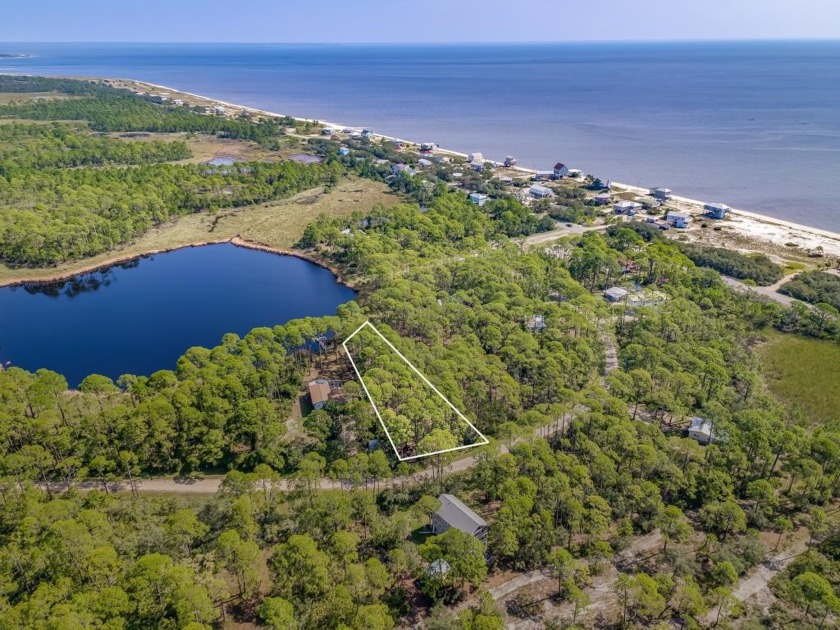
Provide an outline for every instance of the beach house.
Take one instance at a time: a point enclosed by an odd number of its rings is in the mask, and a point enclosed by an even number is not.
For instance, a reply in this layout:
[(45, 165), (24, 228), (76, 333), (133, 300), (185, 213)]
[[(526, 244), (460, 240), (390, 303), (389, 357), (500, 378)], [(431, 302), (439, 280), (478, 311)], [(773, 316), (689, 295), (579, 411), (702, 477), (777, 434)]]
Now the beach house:
[(553, 193), (550, 189), (544, 186), (540, 185), (532, 185), (529, 190), (529, 194), (534, 198), (538, 199), (542, 199), (552, 197)]
[(661, 188), (656, 188), (651, 191), (651, 194), (653, 197), (662, 201), (666, 201), (670, 199), (672, 195), (671, 189), (660, 187)]
[(374, 136), (374, 132), (368, 129), (364, 129), (361, 133), (361, 137), (364, 138), (369, 139), (373, 137)]
[(729, 206), (722, 203), (708, 203), (710, 204), (705, 204), (704, 209), (707, 216), (714, 219), (724, 219), (730, 210)]
[(688, 429), (688, 437), (695, 440), (699, 443), (705, 445), (712, 442), (714, 435), (712, 422), (708, 419), (697, 417), (692, 417), (690, 425)]
[(691, 216), (689, 212), (683, 211), (675, 211), (674, 210), (667, 212), (666, 221), (674, 227), (679, 228), (685, 228), (689, 227), (691, 220)]
[(347, 147), (341, 147), (337, 150), (340, 156), (345, 156), (349, 155), (350, 151), (351, 150)]
[(611, 200), (611, 195), (607, 192), (597, 194), (592, 200), (595, 205), (604, 205), (608, 204)]
[(511, 167), (516, 166), (517, 162), (517, 159), (513, 156), (509, 155), (505, 158), (504, 162), (504, 166), (507, 167)]
[(450, 529), (454, 528), (474, 537), (483, 542), (487, 541), (488, 526), (487, 522), (452, 494), (441, 494), (438, 498), (441, 504), (441, 508), (431, 516), (431, 529), (434, 534), (440, 534)]
[(484, 206), (489, 199), (487, 195), (478, 192), (470, 193), (469, 198), (472, 203), (480, 207)]
[(436, 149), (439, 146), (435, 143), (431, 142), (423, 142), (420, 146), (420, 150), (423, 152), (430, 152)]
[(310, 398), (314, 409), (321, 409), (325, 406), (329, 399), (331, 389), (328, 380), (323, 378), (316, 378), (308, 383)]
[(553, 174), (554, 178), (561, 178), (569, 175), (569, 168), (561, 162), (559, 162), (554, 165), (553, 170)]
[(621, 200), (614, 205), (613, 207), (615, 214), (625, 214), (631, 216), (635, 215), (642, 209), (642, 205), (638, 202), (627, 200)]

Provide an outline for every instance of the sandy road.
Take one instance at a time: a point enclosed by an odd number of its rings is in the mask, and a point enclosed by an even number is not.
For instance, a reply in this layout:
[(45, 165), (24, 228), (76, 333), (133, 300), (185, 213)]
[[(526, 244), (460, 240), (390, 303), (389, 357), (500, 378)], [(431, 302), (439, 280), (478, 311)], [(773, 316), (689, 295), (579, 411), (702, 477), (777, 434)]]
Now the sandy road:
[[(134, 486), (139, 494), (178, 494), (213, 495), (219, 490), (224, 479), (222, 475), (211, 475), (192, 478), (162, 477), (134, 479)], [(433, 479), (434, 468), (430, 466), (408, 476), (385, 479), (378, 482), (378, 488), (390, 488), (427, 482)], [(477, 465), (481, 452), (463, 457), (452, 462), (443, 469), (448, 473), (460, 473)], [(512, 445), (531, 437), (540, 437), (547, 438), (557, 432), (554, 426), (543, 426), (533, 429), (533, 436), (521, 437), (513, 440)], [(345, 483), (327, 478), (321, 478), (316, 485), (319, 490), (347, 489), (349, 486)], [(107, 481), (107, 489), (111, 492), (131, 492), (132, 488), (128, 480)], [(287, 478), (274, 482), (273, 487), (278, 490), (285, 491), (295, 489), (297, 480)], [(74, 488), (81, 490), (103, 489), (103, 485), (100, 481), (90, 480), (74, 484)], [(50, 482), (49, 489), (54, 492), (61, 492), (67, 490), (67, 484), (60, 482)], [(508, 445), (499, 443), (498, 448), (499, 453), (509, 453)], [(559, 431), (569, 425), (568, 421), (560, 424)]]

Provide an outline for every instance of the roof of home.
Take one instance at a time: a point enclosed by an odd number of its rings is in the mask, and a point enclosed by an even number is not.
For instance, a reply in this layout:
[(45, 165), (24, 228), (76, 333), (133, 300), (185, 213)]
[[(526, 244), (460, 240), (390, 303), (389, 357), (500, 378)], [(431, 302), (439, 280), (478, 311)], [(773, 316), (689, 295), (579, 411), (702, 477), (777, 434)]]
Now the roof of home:
[(619, 298), (623, 297), (629, 293), (626, 289), (621, 287), (615, 286), (610, 288), (605, 291), (605, 295), (612, 297), (616, 297)]
[(718, 203), (710, 203), (705, 205), (706, 208), (709, 209), (727, 210), (731, 209), (725, 204), (717, 202)]
[(559, 162), (554, 165), (554, 169), (556, 170), (560, 170), (567, 167), (563, 164), (564, 163)]
[(478, 528), (487, 526), (487, 522), (452, 494), (442, 494), (438, 497), (441, 503), (441, 508), (437, 511), (437, 515), (448, 524), (452, 527), (469, 534), (473, 534)]
[(330, 389), (329, 381), (323, 378), (318, 378), (309, 382), (308, 384), (310, 395), (313, 405), (325, 402), (329, 399)]
[(691, 417), (691, 423), (689, 429), (691, 431), (695, 431), (704, 433), (711, 434), (713, 429), (712, 422), (708, 419), (700, 417)]
[(691, 217), (690, 213), (685, 211), (679, 211), (673, 210), (668, 212), (667, 218), (682, 218), (686, 219)]
[(542, 194), (547, 194), (553, 192), (548, 188), (544, 186), (538, 185), (532, 185), (530, 188), (531, 191), (535, 193)]

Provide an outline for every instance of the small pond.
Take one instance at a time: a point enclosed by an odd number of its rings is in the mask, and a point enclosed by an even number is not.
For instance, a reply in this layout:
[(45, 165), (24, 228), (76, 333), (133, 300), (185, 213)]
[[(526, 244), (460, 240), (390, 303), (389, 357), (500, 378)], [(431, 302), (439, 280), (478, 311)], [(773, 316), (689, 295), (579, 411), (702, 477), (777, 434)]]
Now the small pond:
[(44, 367), (65, 375), (71, 387), (77, 386), (86, 375), (96, 373), (115, 378), (126, 373), (148, 375), (160, 369), (174, 369), (176, 361), (191, 346), (216, 346), (226, 332), (243, 335), (255, 327), (283, 324), (293, 319), (335, 314), (337, 306), (355, 298), (355, 291), (340, 283), (330, 271), (302, 259), (224, 244), (186, 248), (133, 260), (59, 282), (0, 288), (0, 364), (9, 363), (31, 371)]

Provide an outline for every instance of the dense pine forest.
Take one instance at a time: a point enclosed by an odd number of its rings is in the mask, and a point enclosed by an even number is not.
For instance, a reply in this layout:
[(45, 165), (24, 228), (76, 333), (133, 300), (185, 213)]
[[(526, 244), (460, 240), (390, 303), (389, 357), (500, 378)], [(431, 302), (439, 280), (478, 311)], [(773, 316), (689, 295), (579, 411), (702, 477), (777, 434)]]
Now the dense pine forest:
[[(756, 350), (771, 328), (837, 343), (839, 322), (828, 312), (759, 301), (727, 289), (716, 271), (700, 268), (668, 239), (625, 227), (564, 237), (549, 246), (526, 246), (520, 240), (517, 204), (473, 205), (460, 193), (438, 189), (418, 203), (313, 220), (298, 244), (303, 252), (337, 268), (360, 289), (360, 298), (332, 315), (224, 337), (216, 348), (191, 348), (172, 366), (149, 376), (87, 377), (76, 392), (55, 372), (0, 371), (0, 628), (204, 629), (208, 628), (502, 630), (506, 618), (553, 628), (830, 627), (840, 614), (836, 500), (840, 490), (840, 415), (818, 423), (768, 394)], [(90, 120), (92, 132), (61, 124), (0, 126), (12, 146), (0, 149), (0, 164), (27, 157), (0, 175), (3, 261), (41, 265), (102, 251), (176, 214), (280, 195), (342, 177), (350, 166), (329, 158), (322, 166), (250, 163), (223, 171), (200, 165), (154, 164), (181, 156), (184, 147), (153, 143), (140, 156), (92, 133), (106, 129), (148, 128), (157, 123), (145, 104), (123, 108), (130, 96), (32, 79), (31, 89), (75, 91), (76, 99), (0, 108), (16, 118)], [(445, 471), (453, 454), (435, 462), (401, 463), (385, 448), (381, 427), (357, 382), (345, 385), (345, 397), (307, 415), (299, 428), (286, 423), (294, 400), (311, 371), (351, 372), (339, 341), (370, 318), (492, 443), (462, 455), (473, 459), (458, 474)], [(490, 524), (487, 545), (456, 529), (430, 536), (426, 527), (442, 492), (455, 493)], [(135, 482), (151, 476), (177, 476), (186, 485), (211, 472), (226, 475), (214, 497), (142, 495)], [(743, 604), (738, 590), (746, 574), (783, 551), (796, 556), (769, 584), (765, 608)], [(667, 298), (653, 307), (609, 306), (600, 293), (625, 276)], [(527, 588), (501, 606), (489, 590), (513, 575), (542, 570), (551, 587), (543, 598)], [(715, 439), (705, 446), (685, 435), (692, 416), (712, 422)]]

